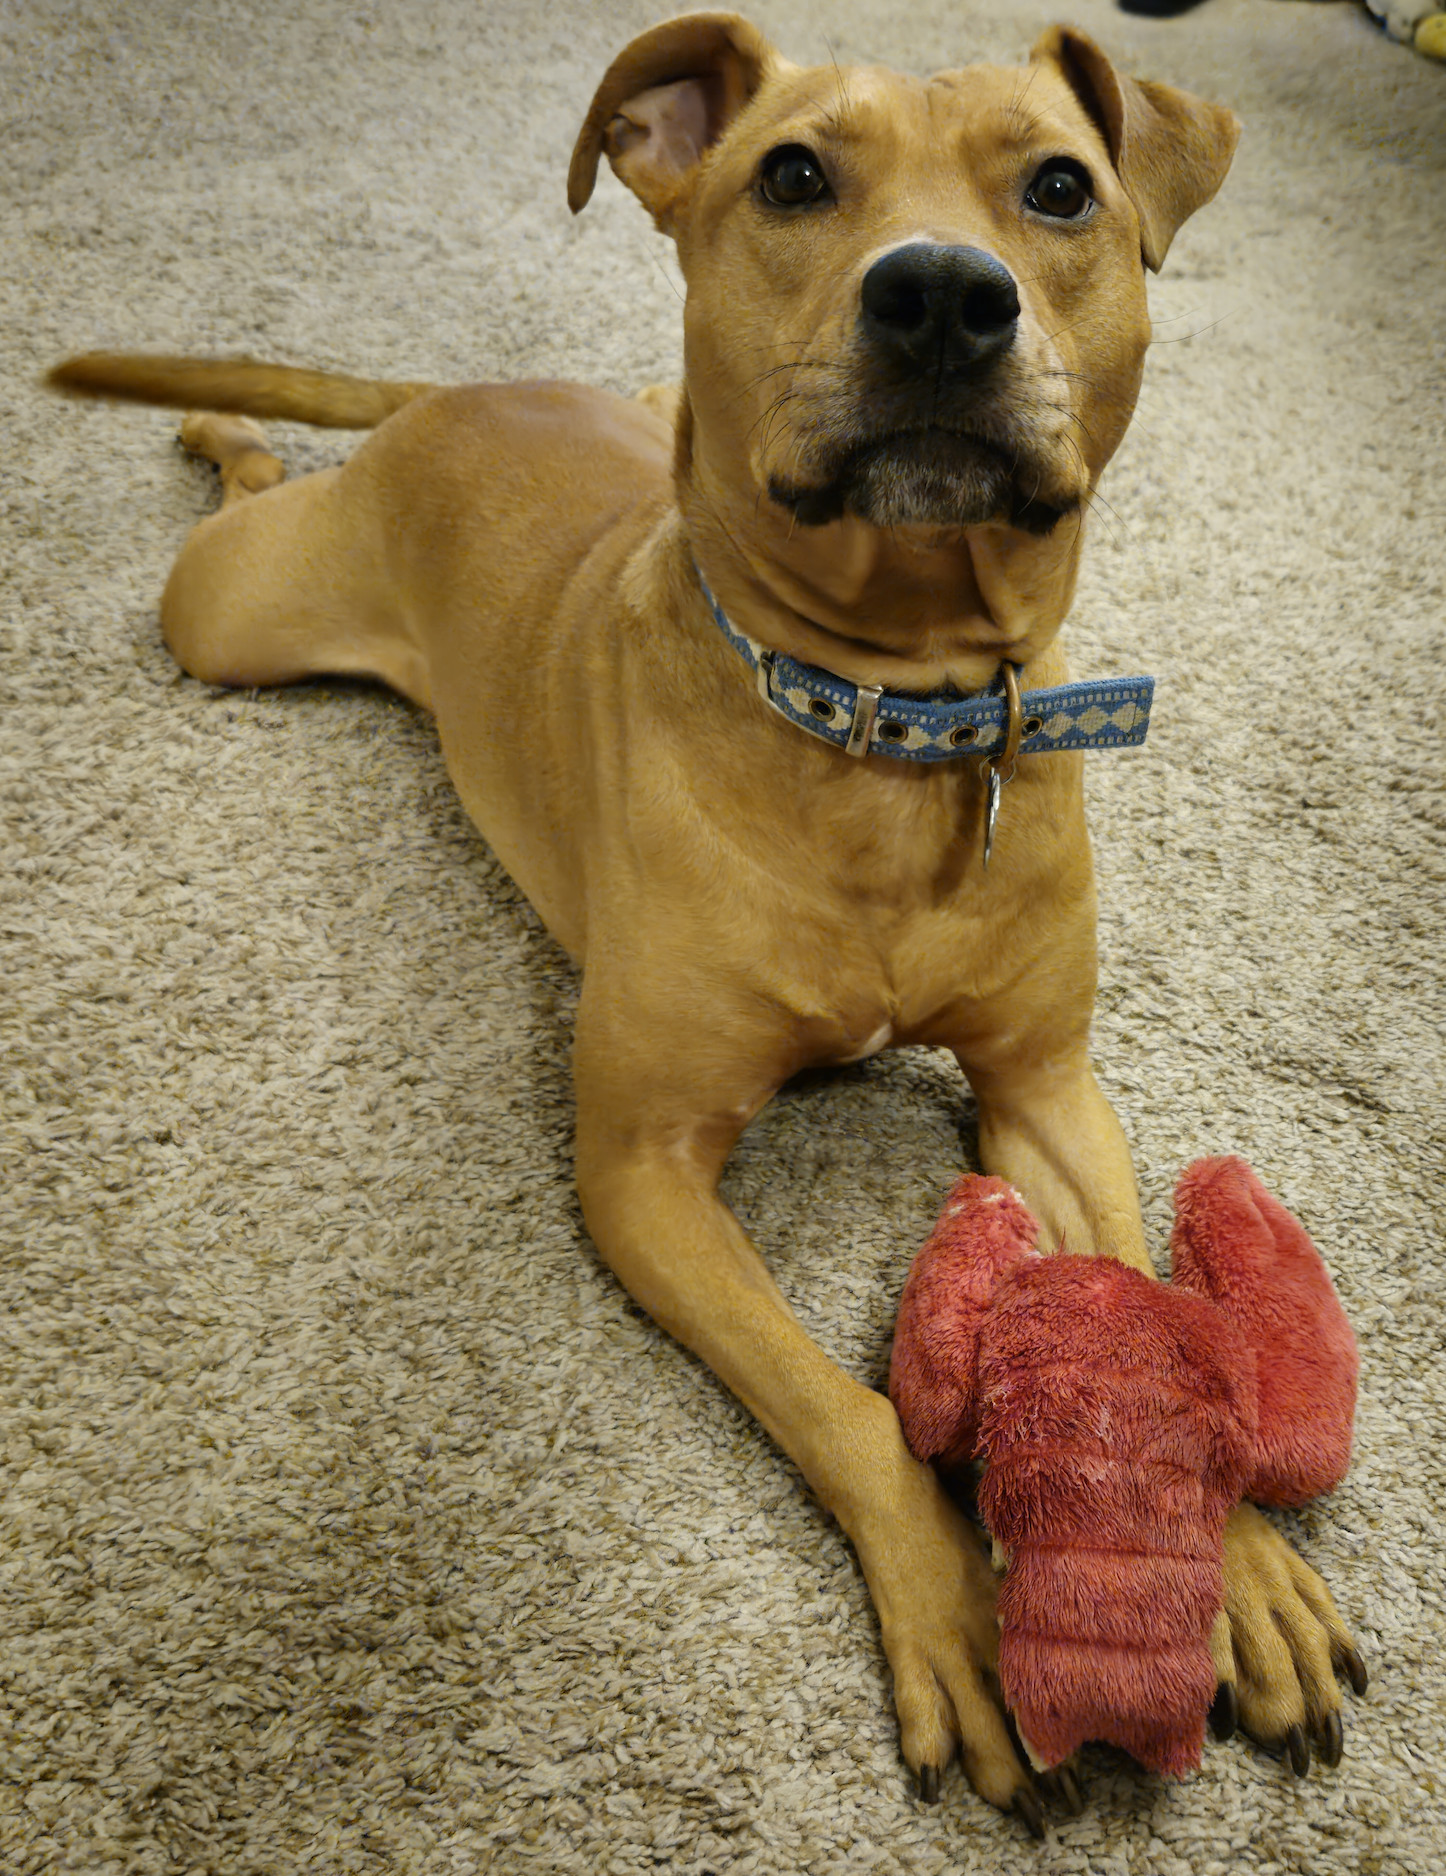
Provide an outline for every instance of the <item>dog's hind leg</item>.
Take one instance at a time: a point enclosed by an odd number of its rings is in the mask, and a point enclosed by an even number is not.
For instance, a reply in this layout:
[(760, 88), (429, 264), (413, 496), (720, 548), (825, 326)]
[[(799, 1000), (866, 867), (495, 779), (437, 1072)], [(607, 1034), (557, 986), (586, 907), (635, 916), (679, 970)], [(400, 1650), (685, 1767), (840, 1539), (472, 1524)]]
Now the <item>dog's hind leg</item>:
[(643, 388), (635, 394), (635, 400), (664, 420), (670, 427), (676, 426), (682, 403), (682, 392), (680, 386), (669, 384), (653, 384)]
[(249, 418), (204, 411), (192, 411), (184, 416), (178, 436), (185, 450), (211, 461), (220, 473), (223, 507), (248, 495), (261, 493), (285, 480), (284, 464), (267, 448), (264, 432)]
[(202, 412), (188, 414), (179, 433), (186, 448), (212, 461), (221, 473), (222, 509), (198, 524), (181, 550), (161, 599), (161, 625), (167, 644), (184, 670), (205, 682), (242, 687), (281, 685), (319, 674), (378, 677), (419, 704), (430, 707), (430, 684), (424, 659), (405, 629), (384, 565), (383, 528), (373, 500), (373, 478), (366, 463), (351, 462), (285, 482), (284, 466), (269, 450), (260, 427), (244, 417)]

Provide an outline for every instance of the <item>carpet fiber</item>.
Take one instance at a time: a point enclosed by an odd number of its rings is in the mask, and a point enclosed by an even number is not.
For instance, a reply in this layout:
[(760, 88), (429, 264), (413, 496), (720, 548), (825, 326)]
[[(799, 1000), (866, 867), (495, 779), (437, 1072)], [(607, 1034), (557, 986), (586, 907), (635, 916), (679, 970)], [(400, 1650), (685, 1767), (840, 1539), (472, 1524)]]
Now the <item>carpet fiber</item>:
[[(1416, 1876), (1446, 1859), (1442, 1247), (1427, 1212), (1440, 1175), (1442, 823), (1437, 676), (1443, 584), (1446, 72), (1386, 41), (1358, 5), (1216, 0), (1167, 23), (1069, 0), (1125, 66), (1233, 103), (1248, 131), (1223, 197), (1186, 229), (1151, 295), (1158, 331), (1138, 420), (1109, 475), (1070, 635), (1076, 675), (1154, 670), (1157, 719), (1144, 751), (1089, 759), (1103, 910), (1098, 1062), (1134, 1145), (1157, 1250), (1176, 1172), (1196, 1154), (1239, 1151), (1310, 1228), (1333, 1271), (1364, 1353), (1355, 1466), (1334, 1498), (1284, 1523), (1331, 1583), (1373, 1669), (1338, 1771), (1300, 1781), (1241, 1741), (1210, 1746), (1198, 1777), (1167, 1787), (1103, 1752), (1087, 1755), (1089, 1810), (1037, 1847), (949, 1775), (940, 1807), (921, 1808), (900, 1760), (876, 1625), (847, 1544), (741, 1409), (625, 1300), (588, 1245), (570, 1184), (572, 972), (456, 807), (425, 715), (361, 684), (226, 695), (181, 677), (158, 642), (154, 606), (172, 554), (214, 494), (162, 413), (60, 404), (35, 389), (43, 366), (84, 347), (240, 352), (401, 378), (575, 376), (625, 390), (677, 372), (680, 302), (667, 247), (611, 177), (575, 223), (562, 191), (573, 129), (610, 54), (655, 16), (649, 0), (393, 0), (13, 2), (0, 11), (6, 189), (0, 331), (4, 376), (0, 937), (4, 1328), (0, 1332), (0, 1869), (21, 1876), (723, 1872)], [(946, 1058), (916, 1051), (791, 1090), (744, 1138), (727, 1187), (810, 1330), (864, 1379), (883, 1374), (902, 1275), (970, 1145), (961, 1081)], [(768, 0), (759, 20), (795, 58), (877, 58), (914, 71), (1022, 53), (1055, 10), (1043, 0)], [(275, 428), (293, 471), (339, 459), (346, 439)]]

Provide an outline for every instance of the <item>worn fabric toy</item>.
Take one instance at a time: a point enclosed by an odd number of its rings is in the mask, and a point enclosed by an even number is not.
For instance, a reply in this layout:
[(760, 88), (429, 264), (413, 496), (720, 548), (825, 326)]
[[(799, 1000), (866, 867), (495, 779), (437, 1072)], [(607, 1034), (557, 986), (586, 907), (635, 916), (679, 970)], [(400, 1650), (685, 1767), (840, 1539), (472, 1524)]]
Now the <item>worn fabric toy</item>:
[(889, 1389), (912, 1451), (946, 1467), (985, 1460), (979, 1510), (1008, 1564), (999, 1599), (1001, 1689), (1031, 1756), (1040, 1767), (1056, 1766), (1087, 1740), (1111, 1741), (1157, 1772), (1176, 1777), (1196, 1767), (1217, 1682), (1209, 1638), (1221, 1608), (1224, 1521), (1243, 1495), (1276, 1505), (1298, 1505), (1340, 1482), (1349, 1460), (1358, 1361), (1354, 1339), (1319, 1255), (1303, 1229), (1238, 1159), (1197, 1161), (1178, 1182), (1171, 1285), (1106, 1258), (1036, 1254), (1037, 1225), (1016, 1192), (999, 1178), (967, 1176), (955, 1188), (905, 1284), (896, 1330)]

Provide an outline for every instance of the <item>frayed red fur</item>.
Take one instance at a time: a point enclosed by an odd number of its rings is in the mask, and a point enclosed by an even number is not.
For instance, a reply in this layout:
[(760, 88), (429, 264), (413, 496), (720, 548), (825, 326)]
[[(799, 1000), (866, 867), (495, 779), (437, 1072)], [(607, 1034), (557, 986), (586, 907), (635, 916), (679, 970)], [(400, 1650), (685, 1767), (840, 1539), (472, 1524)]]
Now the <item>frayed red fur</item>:
[(1175, 1287), (1103, 1258), (1033, 1255), (1038, 1227), (1018, 1196), (1001, 1179), (961, 1179), (907, 1278), (896, 1331), (889, 1389), (912, 1451), (945, 1464), (987, 1459), (979, 1509), (1010, 1560), (999, 1600), (1001, 1689), (1032, 1752), (1055, 1765), (1089, 1739), (1118, 1744), (1155, 1772), (1176, 1777), (1198, 1766), (1206, 1714), (1217, 1686), (1208, 1637), (1221, 1605), (1223, 1523), (1244, 1492), (1293, 1503), (1339, 1481), (1348, 1452), (1356, 1347), (1317, 1253), (1303, 1231), (1238, 1160), (1192, 1166), (1179, 1184)]
[(979, 1329), (1004, 1271), (1015, 1261), (1034, 1252), (1039, 1227), (1016, 1192), (1003, 1179), (966, 1174), (951, 1191), (932, 1234), (912, 1264), (900, 1301), (888, 1389), (916, 1457), (951, 1466), (974, 1457), (977, 1429)]
[(1356, 1341), (1320, 1256), (1303, 1228), (1238, 1157), (1196, 1161), (1182, 1176), (1176, 1190), (1176, 1223), (1171, 1242), (1174, 1283), (1211, 1299), (1259, 1353), (1259, 1428), (1256, 1464), (1246, 1489), (1249, 1497), (1274, 1505), (1297, 1506), (1338, 1486), (1349, 1466), (1359, 1363)]

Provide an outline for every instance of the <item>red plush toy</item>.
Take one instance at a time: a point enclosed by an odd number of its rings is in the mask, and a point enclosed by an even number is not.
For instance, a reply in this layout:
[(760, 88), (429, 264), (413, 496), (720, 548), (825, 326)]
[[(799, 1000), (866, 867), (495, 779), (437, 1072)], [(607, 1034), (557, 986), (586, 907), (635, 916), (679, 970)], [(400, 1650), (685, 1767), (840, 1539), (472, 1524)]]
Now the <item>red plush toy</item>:
[(915, 1456), (947, 1466), (985, 1460), (979, 1510), (1009, 1562), (999, 1598), (1001, 1688), (1031, 1755), (1041, 1767), (1059, 1764), (1088, 1739), (1114, 1742), (1152, 1770), (1176, 1777), (1198, 1766), (1207, 1713), (1217, 1686), (1208, 1638), (1222, 1604), (1222, 1535), (1227, 1515), (1242, 1497), (1295, 1506), (1339, 1483), (1349, 1462), (1358, 1360), (1354, 1339), (1320, 1257), (1303, 1229), (1238, 1158), (1197, 1161), (1178, 1182), (1171, 1285), (1104, 1258), (1036, 1254), (1037, 1225), (1014, 1190), (999, 1178), (964, 1177), (906, 1280), (895, 1337), (889, 1390)]

